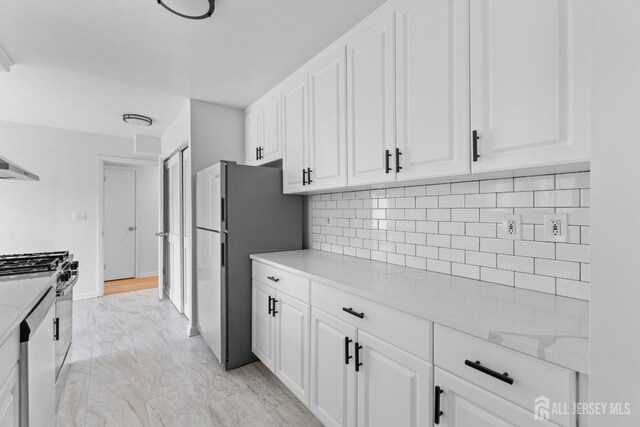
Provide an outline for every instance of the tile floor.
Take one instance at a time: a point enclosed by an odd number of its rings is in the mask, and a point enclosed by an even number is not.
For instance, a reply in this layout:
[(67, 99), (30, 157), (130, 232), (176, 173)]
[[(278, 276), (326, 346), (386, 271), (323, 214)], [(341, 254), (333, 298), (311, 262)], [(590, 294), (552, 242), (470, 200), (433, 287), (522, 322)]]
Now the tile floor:
[(168, 300), (157, 301), (157, 290), (146, 290), (74, 302), (74, 341), (68, 365), (59, 383), (57, 424), (61, 427), (82, 426), (190, 426), (321, 426), (317, 420), (260, 361), (229, 372), (222, 369), (200, 336), (188, 338), (186, 334), (186, 319), (178, 313)]

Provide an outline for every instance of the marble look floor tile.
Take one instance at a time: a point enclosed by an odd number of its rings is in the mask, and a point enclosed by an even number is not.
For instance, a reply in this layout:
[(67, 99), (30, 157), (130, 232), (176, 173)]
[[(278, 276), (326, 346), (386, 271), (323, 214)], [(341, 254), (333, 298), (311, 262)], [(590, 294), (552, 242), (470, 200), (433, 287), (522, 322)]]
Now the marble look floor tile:
[(59, 387), (57, 426), (151, 426), (202, 427), (217, 426), (318, 426), (318, 422), (263, 363), (257, 362), (232, 371), (225, 371), (202, 338), (187, 336), (188, 320), (167, 300), (158, 301), (157, 290), (147, 290), (96, 299), (74, 302), (74, 320), (73, 343)]
[(143, 399), (141, 390), (139, 384), (131, 383), (131, 384), (115, 386), (104, 390), (98, 394), (91, 394), (88, 400), (86, 419), (86, 427), (96, 427), (100, 426), (117, 427), (125, 426), (130, 427), (146, 427), (150, 426), (147, 415), (145, 399)]

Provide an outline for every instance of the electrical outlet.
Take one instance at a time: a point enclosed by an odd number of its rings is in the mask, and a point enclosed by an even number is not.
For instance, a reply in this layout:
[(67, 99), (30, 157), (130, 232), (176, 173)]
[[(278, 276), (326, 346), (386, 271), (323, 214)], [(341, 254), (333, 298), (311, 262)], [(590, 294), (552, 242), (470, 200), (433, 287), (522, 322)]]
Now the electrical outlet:
[(559, 242), (568, 242), (568, 231), (567, 214), (549, 214), (544, 216), (544, 238), (546, 241)]
[(521, 231), (522, 227), (520, 215), (504, 215), (502, 218), (502, 238), (512, 240), (521, 240)]

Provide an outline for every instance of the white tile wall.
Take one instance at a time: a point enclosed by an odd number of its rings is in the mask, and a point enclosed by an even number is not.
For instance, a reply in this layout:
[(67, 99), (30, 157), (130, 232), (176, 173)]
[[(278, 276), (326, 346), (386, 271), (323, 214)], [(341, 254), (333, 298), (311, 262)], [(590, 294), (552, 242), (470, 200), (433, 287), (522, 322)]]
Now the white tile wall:
[[(312, 196), (312, 246), (316, 249), (481, 280), (582, 299), (590, 299), (590, 207), (589, 172), (576, 173), (382, 189), (316, 195)], [(566, 244), (544, 241), (543, 217), (549, 213), (564, 213), (568, 216), (569, 240)], [(503, 240), (502, 215), (519, 214), (522, 220), (522, 240)]]

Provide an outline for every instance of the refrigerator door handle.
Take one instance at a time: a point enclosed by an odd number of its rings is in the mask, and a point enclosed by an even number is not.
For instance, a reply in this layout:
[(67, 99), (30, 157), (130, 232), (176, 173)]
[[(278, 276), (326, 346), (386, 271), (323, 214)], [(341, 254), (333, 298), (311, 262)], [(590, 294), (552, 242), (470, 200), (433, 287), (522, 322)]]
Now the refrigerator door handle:
[(221, 199), (221, 222), (225, 221), (225, 200), (223, 196)]
[(225, 265), (225, 244), (223, 243), (221, 243), (221, 266), (224, 267)]

